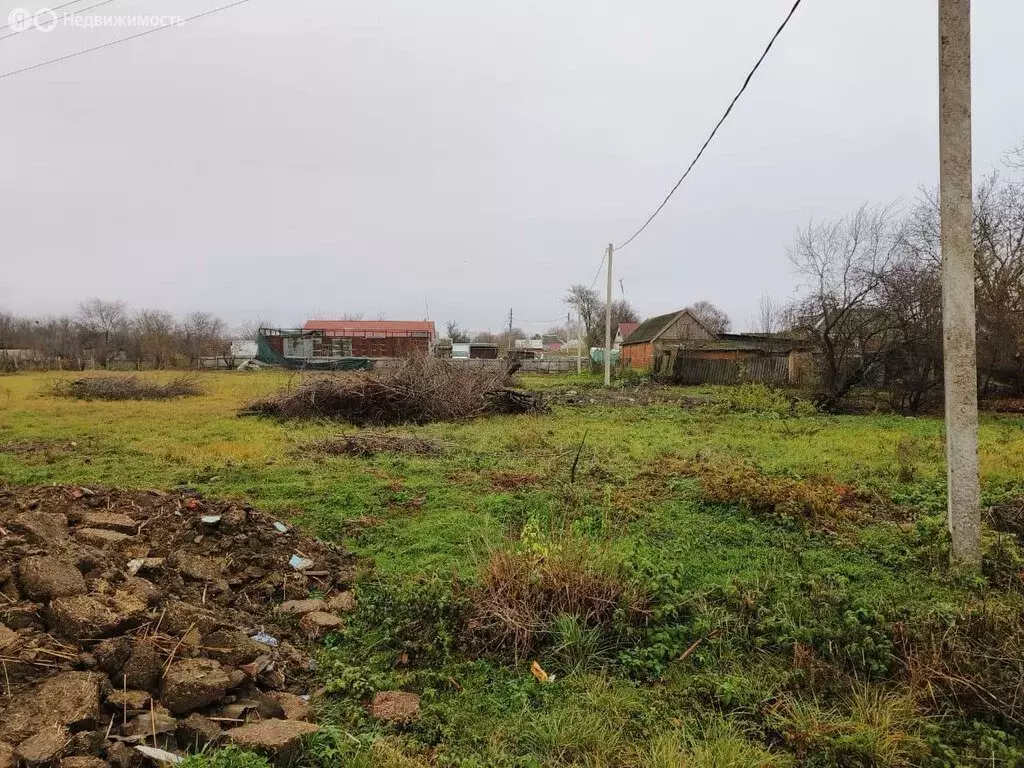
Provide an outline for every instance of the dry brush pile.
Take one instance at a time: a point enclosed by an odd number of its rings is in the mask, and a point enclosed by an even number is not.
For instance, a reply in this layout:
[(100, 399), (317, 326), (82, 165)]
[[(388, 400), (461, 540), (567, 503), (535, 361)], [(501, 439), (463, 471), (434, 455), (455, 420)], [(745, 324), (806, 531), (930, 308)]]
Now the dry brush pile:
[(511, 388), (510, 381), (514, 368), (492, 370), (460, 366), (449, 361), (423, 357), (402, 361), (398, 366), (363, 372), (313, 376), (270, 397), (252, 402), (241, 415), (262, 415), (285, 419), (322, 418), (347, 421), (357, 425), (373, 424), (380, 425), (462, 420), (486, 415), (537, 412), (546, 410), (540, 396)]
[(103, 400), (114, 401), (137, 400), (157, 400), (200, 395), (203, 391), (193, 376), (185, 375), (175, 377), (162, 384), (154, 380), (133, 376), (94, 376), (75, 379), (61, 378), (55, 379), (49, 390), (49, 395), (85, 400)]

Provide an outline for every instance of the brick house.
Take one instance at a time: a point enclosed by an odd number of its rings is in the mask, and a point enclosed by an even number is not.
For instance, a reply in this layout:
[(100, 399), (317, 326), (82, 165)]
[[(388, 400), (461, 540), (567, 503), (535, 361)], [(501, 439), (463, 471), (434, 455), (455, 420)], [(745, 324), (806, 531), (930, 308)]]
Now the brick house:
[(438, 337), (433, 321), (382, 321), (310, 320), (303, 325), (303, 331), (311, 336), (311, 357), (344, 357), (397, 358), (429, 353)]
[(672, 352), (697, 346), (700, 342), (716, 340), (718, 336), (712, 331), (689, 308), (649, 318), (642, 322), (621, 343), (621, 360), (624, 367), (648, 370), (654, 368), (659, 358), (670, 356)]

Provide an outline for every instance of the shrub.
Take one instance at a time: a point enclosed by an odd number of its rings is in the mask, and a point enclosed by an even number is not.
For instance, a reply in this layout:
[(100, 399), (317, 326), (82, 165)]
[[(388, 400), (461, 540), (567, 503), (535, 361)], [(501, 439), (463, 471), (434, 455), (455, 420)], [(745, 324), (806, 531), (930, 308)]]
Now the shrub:
[(804, 417), (816, 415), (817, 410), (812, 402), (798, 398), (789, 393), (758, 383), (746, 383), (735, 387), (723, 388), (721, 398), (709, 407), (712, 412), (721, 414), (730, 413), (748, 413), (778, 418), (789, 417)]
[(848, 504), (852, 499), (852, 493), (849, 489), (826, 482), (801, 480), (780, 476), (765, 475), (749, 465), (729, 460), (705, 461), (690, 464), (689, 471), (697, 475), (706, 501), (714, 503), (740, 505), (756, 513), (795, 521), (834, 520), (844, 515), (844, 503)]
[(920, 724), (914, 702), (907, 694), (864, 685), (856, 685), (839, 708), (832, 708), (800, 699), (786, 699), (770, 711), (770, 723), (782, 736), (784, 742), (802, 764), (838, 766), (888, 766), (892, 768), (907, 768), (920, 765), (921, 760), (930, 750), (920, 731)]
[(894, 630), (897, 652), (910, 685), (924, 694), (922, 700), (937, 714), (983, 718), (998, 726), (1012, 725), (1018, 727), (1024, 724), (1024, 703), (1018, 695), (1021, 681), (1024, 677), (1024, 602), (1019, 595), (1011, 594), (1000, 600), (989, 599), (969, 604), (961, 608), (946, 608), (898, 625)]
[(519, 655), (529, 654), (554, 640), (556, 623), (566, 630), (571, 616), (577, 632), (599, 628), (605, 635), (614, 633), (614, 625), (638, 620), (647, 608), (646, 598), (630, 581), (625, 568), (614, 563), (594, 558), (590, 550), (576, 546), (553, 548), (544, 556), (531, 552), (493, 550), (482, 570), (479, 587), (474, 597), (475, 609), (472, 626), (484, 645), (491, 648), (509, 648)]

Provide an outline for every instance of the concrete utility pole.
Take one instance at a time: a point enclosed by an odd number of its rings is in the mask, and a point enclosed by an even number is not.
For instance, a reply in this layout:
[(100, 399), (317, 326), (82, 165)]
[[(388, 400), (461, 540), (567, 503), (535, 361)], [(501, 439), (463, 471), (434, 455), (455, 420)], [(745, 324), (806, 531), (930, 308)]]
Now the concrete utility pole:
[(510, 308), (509, 313), (508, 335), (509, 355), (510, 359), (512, 357), (511, 353), (514, 345), (512, 332), (513, 330), (513, 310), (514, 309)]
[(973, 202), (972, 195), (971, 57), (970, 0), (939, 0), (940, 136), (940, 202), (944, 349), (945, 418), (948, 491), (948, 521), (952, 539), (953, 560), (978, 568), (981, 562), (980, 525), (974, 248), (972, 237)]
[(605, 333), (604, 364), (604, 384), (606, 387), (610, 386), (611, 380), (611, 355), (612, 337), (611, 333), (612, 319), (612, 268), (613, 246), (610, 242), (607, 248), (607, 275)]

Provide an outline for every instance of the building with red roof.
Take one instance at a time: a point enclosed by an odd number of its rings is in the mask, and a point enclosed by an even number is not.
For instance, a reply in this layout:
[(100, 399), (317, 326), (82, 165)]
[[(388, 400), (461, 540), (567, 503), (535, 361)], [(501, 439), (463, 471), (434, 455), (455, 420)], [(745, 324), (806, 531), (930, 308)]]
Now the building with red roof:
[(327, 320), (316, 319), (305, 322), (303, 331), (310, 332), (320, 347), (318, 356), (329, 357), (405, 357), (429, 353), (437, 337), (434, 321), (356, 320)]

